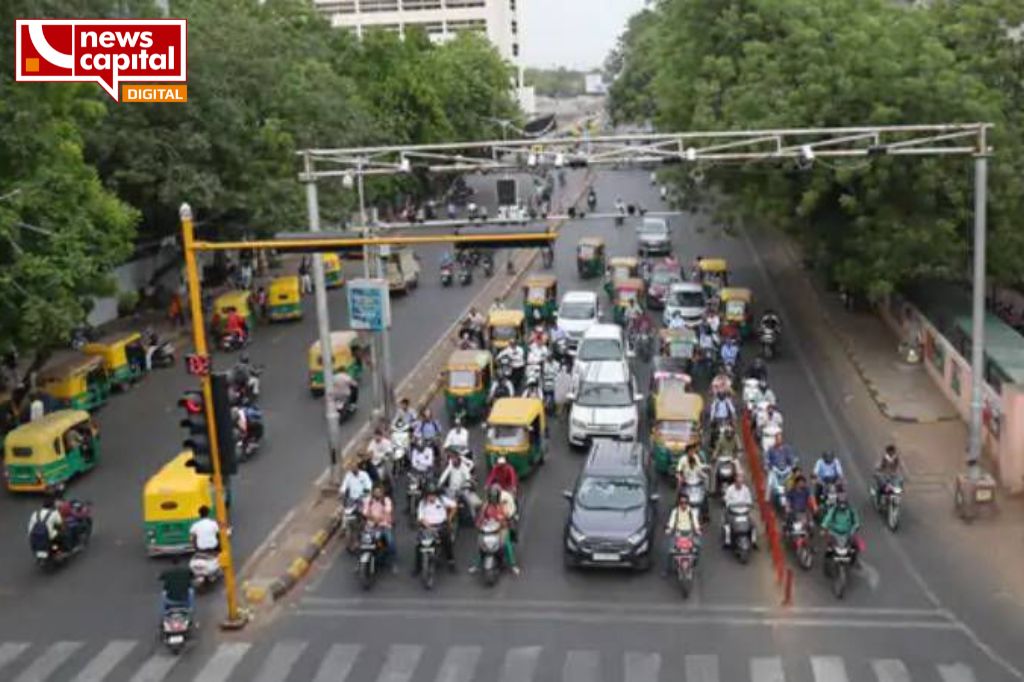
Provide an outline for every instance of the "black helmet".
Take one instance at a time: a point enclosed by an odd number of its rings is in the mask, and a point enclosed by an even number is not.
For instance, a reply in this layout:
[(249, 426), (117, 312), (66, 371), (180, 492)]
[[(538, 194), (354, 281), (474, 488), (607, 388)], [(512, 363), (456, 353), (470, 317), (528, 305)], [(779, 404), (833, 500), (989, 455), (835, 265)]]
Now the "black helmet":
[(834, 451), (828, 450), (822, 451), (822, 458), (826, 461), (832, 461), (836, 456)]
[(439, 492), (437, 484), (432, 481), (427, 483), (424, 489), (424, 495), (427, 496), (437, 495)]

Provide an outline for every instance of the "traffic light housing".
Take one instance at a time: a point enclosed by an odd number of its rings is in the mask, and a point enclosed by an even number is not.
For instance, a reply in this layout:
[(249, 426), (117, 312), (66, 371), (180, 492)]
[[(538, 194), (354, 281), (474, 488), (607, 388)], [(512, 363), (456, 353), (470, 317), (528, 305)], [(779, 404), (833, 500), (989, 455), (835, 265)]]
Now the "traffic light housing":
[[(209, 475), (213, 473), (213, 464), (208, 422), (204, 398), (201, 391), (190, 390), (186, 392), (178, 402), (186, 414), (179, 424), (187, 430), (188, 436), (182, 445), (193, 452), (192, 465), (197, 473)], [(218, 452), (222, 477), (235, 474), (237, 470), (234, 431), (228, 388), (228, 377), (223, 374), (212, 374), (211, 379), (213, 398), (213, 410), (217, 433)]]

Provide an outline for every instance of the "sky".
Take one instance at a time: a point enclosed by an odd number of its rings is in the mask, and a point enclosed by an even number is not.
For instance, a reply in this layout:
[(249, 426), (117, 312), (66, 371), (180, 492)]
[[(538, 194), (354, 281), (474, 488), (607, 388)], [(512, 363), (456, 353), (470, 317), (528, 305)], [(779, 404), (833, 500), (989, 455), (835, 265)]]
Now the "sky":
[(521, 56), (525, 65), (541, 67), (562, 66), (578, 69), (599, 68), (621, 34), (630, 16), (644, 7), (644, 0), (520, 0)]

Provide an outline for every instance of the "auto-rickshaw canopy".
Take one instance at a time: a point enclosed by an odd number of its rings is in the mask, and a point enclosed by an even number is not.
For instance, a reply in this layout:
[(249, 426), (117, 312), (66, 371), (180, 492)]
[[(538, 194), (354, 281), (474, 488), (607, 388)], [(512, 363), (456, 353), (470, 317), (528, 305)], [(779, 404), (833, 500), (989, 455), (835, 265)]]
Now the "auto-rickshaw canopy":
[[(331, 332), (333, 370), (346, 369), (354, 360), (354, 349), (362, 345), (357, 333), (349, 330)], [(310, 369), (321, 370), (323, 366), (320, 342), (318, 340), (311, 344), (308, 353), (308, 360)]]
[(250, 292), (243, 290), (232, 290), (222, 294), (215, 299), (213, 309), (214, 315), (218, 315), (222, 317), (226, 316), (233, 307), (241, 316), (248, 318), (251, 313), (249, 305), (250, 299)]
[(517, 328), (522, 325), (525, 319), (525, 315), (522, 310), (515, 309), (494, 310), (489, 314), (488, 321), (488, 326), (492, 328), (507, 327), (513, 327)]
[(287, 303), (299, 300), (300, 294), (300, 284), (298, 276), (294, 275), (278, 276), (271, 280), (268, 291), (268, 299), (270, 304)]
[(627, 278), (632, 278), (636, 277), (639, 271), (639, 259), (632, 256), (617, 256), (609, 259), (608, 268), (612, 279)]
[(488, 417), (487, 424), (493, 426), (529, 426), (539, 418), (543, 428), (544, 409), (542, 400), (535, 398), (502, 398), (495, 402)]
[(699, 267), (702, 273), (714, 274), (728, 272), (728, 267), (727, 260), (722, 258), (704, 258), (699, 261)]
[(90, 414), (83, 410), (58, 410), (45, 415), (37, 420), (28, 422), (10, 431), (4, 439), (4, 456), (6, 464), (29, 465), (44, 465), (62, 457), (63, 445), (61, 441), (63, 435), (73, 428), (88, 423), (91, 429)]
[(128, 361), (126, 347), (134, 343), (141, 343), (141, 334), (137, 332), (122, 332), (109, 334), (83, 346), (83, 352), (89, 355), (101, 357), (107, 369), (112, 370), (125, 365)]
[(589, 236), (580, 238), (577, 244), (577, 252), (580, 258), (589, 258), (602, 255), (605, 247), (605, 240), (600, 237)]
[(477, 371), (489, 368), (491, 360), (491, 354), (485, 350), (456, 350), (450, 355), (447, 365), (447, 370), (468, 370)]
[(44, 367), (39, 376), (40, 385), (45, 392), (60, 400), (69, 401), (81, 400), (83, 395), (89, 393), (89, 379), (91, 374), (96, 373), (103, 376), (99, 382), (105, 385), (101, 389), (104, 399), (109, 388), (103, 358), (99, 356), (93, 356), (76, 353), (70, 353), (59, 358), (55, 358)]
[(700, 394), (688, 393), (678, 386), (670, 386), (660, 393), (655, 403), (655, 420), (662, 421), (687, 421), (700, 422), (704, 404), (704, 399)]
[(523, 286), (525, 299), (527, 303), (533, 303), (540, 304), (555, 300), (557, 297), (557, 279), (554, 275), (540, 274), (532, 274), (525, 279)]
[(183, 450), (148, 480), (143, 490), (144, 518), (147, 522), (198, 518), (198, 511), (201, 506), (212, 507), (212, 498), (209, 478), (197, 473), (194, 467), (187, 465), (194, 457), (192, 450)]

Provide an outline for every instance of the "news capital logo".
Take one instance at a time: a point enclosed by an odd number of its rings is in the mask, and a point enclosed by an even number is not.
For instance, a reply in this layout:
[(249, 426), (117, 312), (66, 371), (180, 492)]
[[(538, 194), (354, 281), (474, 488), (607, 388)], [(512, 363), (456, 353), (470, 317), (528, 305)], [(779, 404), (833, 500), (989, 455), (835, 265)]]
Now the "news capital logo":
[[(127, 93), (123, 101), (187, 101), (187, 21), (183, 19), (16, 19), (16, 82), (96, 82), (116, 101), (122, 101), (122, 94)], [(122, 86), (122, 83), (162, 83), (160, 87), (142, 85)]]

